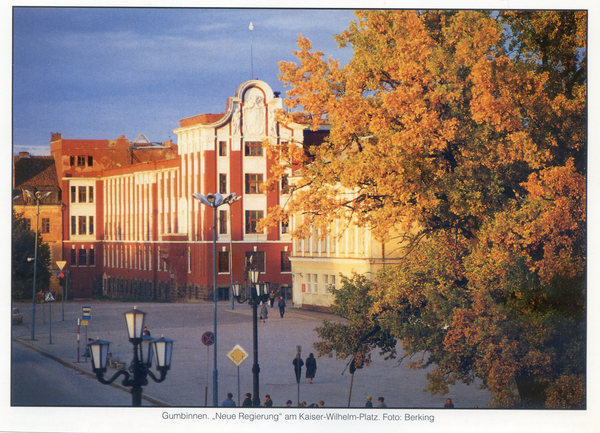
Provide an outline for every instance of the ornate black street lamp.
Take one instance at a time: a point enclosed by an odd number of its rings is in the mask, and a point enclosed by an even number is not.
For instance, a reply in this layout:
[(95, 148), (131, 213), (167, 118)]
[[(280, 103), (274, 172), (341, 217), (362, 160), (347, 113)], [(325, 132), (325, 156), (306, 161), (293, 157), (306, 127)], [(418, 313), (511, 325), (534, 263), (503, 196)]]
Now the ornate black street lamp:
[(213, 314), (214, 322), (213, 330), (214, 336), (214, 347), (213, 352), (214, 356), (213, 365), (213, 406), (218, 407), (218, 379), (217, 356), (217, 346), (218, 344), (217, 331), (217, 253), (216, 248), (217, 234), (216, 224), (217, 226), (217, 208), (222, 205), (232, 203), (236, 201), (236, 193), (231, 193), (224, 197), (219, 193), (214, 194), (210, 193), (205, 196), (198, 193), (193, 193), (192, 197), (207, 206), (213, 208), (213, 298), (214, 310)]
[[(163, 337), (153, 338), (143, 335), (145, 313), (135, 308), (125, 313), (129, 340), (133, 345), (133, 360), (128, 370), (119, 370), (110, 380), (103, 379), (107, 369), (109, 346), (110, 342), (98, 339), (88, 344), (93, 370), (100, 382), (104, 384), (111, 384), (120, 376), (125, 376), (121, 384), (126, 387), (131, 387), (132, 403), (134, 407), (141, 406), (142, 392), (142, 387), (148, 384), (147, 376), (151, 377), (153, 381), (160, 383), (165, 379), (170, 366), (174, 340)], [(153, 356), (155, 359), (156, 367), (161, 377), (156, 377), (151, 370)]]
[[(240, 292), (241, 286), (238, 282), (233, 285), (234, 295), (238, 303), (245, 303), (246, 302), (252, 306), (253, 314), (253, 365), (252, 369), (253, 377), (253, 407), (260, 407), (259, 389), (259, 376), (260, 368), (258, 362), (258, 340), (257, 325), (258, 321), (257, 314), (257, 308), (261, 301), (266, 302), (268, 295), (268, 284), (258, 285), (260, 273), (259, 269), (249, 269), (249, 275), (251, 282), (250, 293), (250, 297), (241, 298), (241, 294)], [(262, 287), (262, 292), (260, 291)]]

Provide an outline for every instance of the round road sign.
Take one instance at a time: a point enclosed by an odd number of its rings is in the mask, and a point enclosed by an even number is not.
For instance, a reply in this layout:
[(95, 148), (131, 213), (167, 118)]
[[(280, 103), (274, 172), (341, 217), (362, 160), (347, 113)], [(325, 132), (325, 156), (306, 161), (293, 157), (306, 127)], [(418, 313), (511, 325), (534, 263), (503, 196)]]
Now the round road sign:
[(202, 338), (202, 343), (206, 346), (210, 346), (214, 344), (215, 340), (215, 337), (213, 332), (208, 331), (203, 334), (201, 340)]

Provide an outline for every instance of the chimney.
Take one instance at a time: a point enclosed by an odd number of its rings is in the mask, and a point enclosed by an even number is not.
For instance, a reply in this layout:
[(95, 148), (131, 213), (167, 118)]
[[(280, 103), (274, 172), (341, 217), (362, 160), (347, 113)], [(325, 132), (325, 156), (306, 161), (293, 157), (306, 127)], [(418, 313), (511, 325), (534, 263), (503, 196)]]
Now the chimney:
[(60, 133), (51, 133), (51, 141), (55, 141), (63, 139), (62, 138), (62, 134)]
[(25, 158), (30, 158), (30, 156), (29, 152), (25, 151), (20, 151), (18, 156), (20, 156), (18, 157), (22, 159)]

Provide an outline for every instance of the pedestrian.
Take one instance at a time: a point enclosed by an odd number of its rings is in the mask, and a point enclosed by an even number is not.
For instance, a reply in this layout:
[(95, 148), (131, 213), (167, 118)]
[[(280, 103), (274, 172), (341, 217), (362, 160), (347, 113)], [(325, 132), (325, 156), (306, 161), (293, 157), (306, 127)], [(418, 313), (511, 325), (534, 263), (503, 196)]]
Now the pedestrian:
[(454, 404), (453, 404), (451, 399), (449, 398), (448, 397), (444, 406), (445, 409), (452, 409), (454, 408)]
[(89, 344), (94, 341), (93, 338), (88, 338), (87, 341), (86, 348), (84, 353), (84, 357), (90, 357)]
[(318, 405), (316, 403), (312, 403), (307, 407), (312, 408), (318, 408)]
[(271, 407), (273, 406), (273, 402), (269, 394), (266, 394), (265, 397), (264, 402), (264, 406), (267, 407)]
[(314, 383), (312, 381), (315, 376), (315, 375), (317, 368), (316, 360), (314, 357), (313, 353), (310, 353), (309, 356), (306, 361), (306, 378), (310, 379), (309, 380), (310, 384)]
[(270, 306), (272, 309), (274, 305), (274, 301), (276, 296), (273, 290), (272, 289), (269, 295), (269, 300)]
[(367, 401), (365, 405), (366, 408), (371, 408), (373, 407), (372, 398), (371, 396), (367, 396)]
[(278, 304), (279, 309), (281, 318), (283, 318), (285, 311), (286, 303), (282, 296), (281, 296), (279, 301)]
[(236, 403), (232, 400), (233, 394), (231, 393), (227, 393), (227, 399), (224, 400), (222, 404), (223, 407), (235, 407), (236, 405)]
[(325, 407), (325, 402), (322, 400), (320, 400), (319, 403), (319, 407)]
[(265, 322), (268, 317), (268, 312), (267, 307), (265, 303), (261, 303), (261, 312), (260, 317), (263, 321), (263, 323), (267, 323)]
[(387, 408), (387, 406), (384, 401), (384, 397), (379, 397), (377, 407), (380, 408)]
[(292, 402), (291, 400), (287, 400), (284, 407), (288, 408), (292, 406)]
[(143, 336), (146, 336), (151, 337), (151, 333), (150, 332), (147, 328), (148, 327), (144, 327), (143, 332)]
[(300, 357), (298, 353), (297, 352), (296, 356), (293, 361), (294, 369), (297, 383), (300, 383), (301, 373), (302, 367), (304, 364), (303, 360)]
[(245, 398), (242, 404), (242, 407), (252, 407), (253, 405), (251, 395), (251, 393), (246, 393), (245, 396)]
[(304, 401), (303, 400), (300, 404), (299, 402), (299, 407), (306, 407), (307, 405), (308, 404)]

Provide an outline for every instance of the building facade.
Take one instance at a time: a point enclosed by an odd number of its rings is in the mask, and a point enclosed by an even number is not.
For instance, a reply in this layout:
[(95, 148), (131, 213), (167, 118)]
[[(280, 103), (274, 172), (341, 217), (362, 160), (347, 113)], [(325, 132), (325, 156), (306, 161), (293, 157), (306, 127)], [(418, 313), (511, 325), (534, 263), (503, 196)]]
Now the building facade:
[(192, 193), (236, 193), (240, 198), (237, 202), (217, 208), (217, 285), (220, 299), (227, 299), (231, 282), (243, 282), (249, 261), (261, 270), (260, 282), (268, 282), (276, 292), (290, 290), (292, 283), (292, 241), (287, 226), (282, 225), (276, 230), (260, 232), (256, 229), (257, 222), (285, 199), (281, 186), (265, 192), (260, 187), (270, 177), (270, 167), (278, 161), (269, 156), (264, 146), (266, 140), (275, 143), (292, 140), (298, 143), (315, 141), (315, 135), (301, 125), (284, 126), (275, 121), (276, 110), (283, 108), (283, 101), (265, 82), (252, 80), (241, 84), (234, 97), (228, 99), (226, 113), (199, 115), (181, 120), (177, 129), (178, 143), (151, 143), (142, 135), (130, 143), (124, 136), (114, 140), (64, 140), (60, 134), (52, 134), (51, 149), (64, 206), (62, 225), (63, 238), (62, 255), (70, 272), (74, 297), (90, 297), (95, 294), (115, 298), (192, 301), (212, 298), (213, 274), (213, 209), (193, 199)]
[[(369, 229), (365, 227), (360, 227), (351, 221), (338, 219), (332, 222), (329, 234), (323, 236), (318, 231), (312, 233), (310, 237), (303, 239), (294, 239), (292, 262), (293, 276), (293, 299), (294, 305), (300, 308), (319, 310), (327, 310), (333, 303), (334, 297), (330, 288), (341, 288), (341, 276), (351, 277), (354, 273), (363, 275), (370, 279), (375, 279), (377, 273), (382, 267), (397, 264), (401, 256), (401, 243), (396, 233), (391, 234), (391, 241), (384, 243), (377, 240)], [(295, 215), (292, 219), (292, 229), (295, 229), (295, 224), (302, 219), (302, 215)]]
[[(26, 152), (20, 152), (18, 156), (13, 156), (13, 207), (15, 211), (23, 216), (31, 230), (35, 232), (37, 223), (37, 231), (50, 248), (51, 262), (50, 269), (52, 273), (59, 270), (56, 261), (62, 260), (62, 244), (63, 240), (62, 223), (65, 208), (62, 203), (62, 193), (59, 183), (53, 158), (46, 156), (33, 156)], [(49, 290), (56, 292), (58, 297), (63, 295), (57, 278), (51, 278)], [(39, 210), (35, 198), (35, 192), (39, 192), (41, 197), (48, 195), (40, 200)]]

